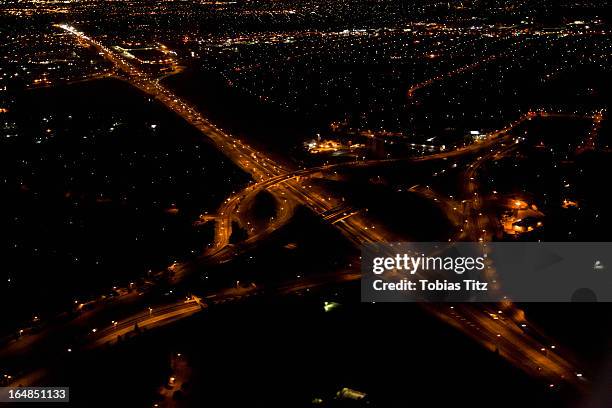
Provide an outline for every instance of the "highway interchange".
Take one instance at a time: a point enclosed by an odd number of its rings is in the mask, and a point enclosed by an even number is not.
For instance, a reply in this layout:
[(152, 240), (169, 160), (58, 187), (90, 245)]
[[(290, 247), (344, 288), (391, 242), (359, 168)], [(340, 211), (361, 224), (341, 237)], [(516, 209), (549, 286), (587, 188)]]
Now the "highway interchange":
[[(359, 161), (298, 169), (288, 168), (211, 123), (193, 107), (155, 79), (137, 69), (116, 52), (70, 26), (60, 25), (59, 27), (91, 46), (115, 66), (117, 76), (154, 98), (196, 128), (241, 169), (250, 174), (254, 181), (244, 189), (227, 198), (215, 215), (204, 214), (200, 222), (215, 222), (214, 240), (198, 260), (207, 263), (224, 262), (249, 248), (289, 222), (297, 206), (305, 206), (341, 232), (347, 239), (358, 247), (364, 244), (389, 240), (388, 231), (368, 219), (366, 211), (348, 206), (342, 197), (313, 185), (312, 178), (322, 177), (344, 167), (367, 167), (383, 164), (385, 160)], [(526, 319), (524, 312), (509, 301), (502, 304), (422, 304), (425, 309), (534, 377), (540, 378), (552, 389), (563, 383), (569, 383), (582, 390), (588, 381), (567, 351), (543, 335), (540, 330)], [(168, 304), (143, 306), (143, 297), (132, 292), (98, 305), (72, 321), (49, 325), (43, 330), (6, 343), (0, 350), (0, 358), (44, 355), (53, 349), (48, 344), (59, 344), (67, 352), (73, 352), (62, 334), (76, 327), (89, 327), (88, 340), (84, 349), (110, 344), (135, 331), (161, 326), (206, 310), (208, 304), (239, 300), (246, 296), (256, 296), (263, 288), (229, 288), (202, 300), (194, 296)], [(463, 200), (438, 193), (425, 186), (413, 186), (412, 191), (434, 201), (452, 222), (463, 224), (454, 238), (458, 240), (481, 241), (484, 245), (493, 238), (499, 223), (495, 217), (482, 214), (477, 171), (482, 164), (505, 156), (512, 152), (520, 141), (512, 132), (514, 128), (536, 116), (546, 116), (547, 112), (528, 112), (501, 130), (485, 135), (484, 141), (463, 147), (421, 157), (401, 159), (405, 161), (431, 161), (439, 164), (441, 169), (459, 167), (464, 169)], [(245, 213), (257, 195), (264, 191), (270, 192), (277, 202), (277, 212), (264, 227), (253, 227)], [(293, 280), (272, 289), (281, 294), (318, 286), (358, 280), (360, 275), (351, 271), (341, 271), (335, 276)], [(172, 264), (171, 284), (177, 284), (198, 271), (197, 263)], [(36, 383), (41, 375), (34, 365), (24, 368), (14, 380), (14, 384)], [(234, 223), (240, 225), (249, 235), (244, 241), (234, 244), (230, 240)], [(592, 146), (596, 130), (582, 148)], [(124, 317), (115, 321), (108, 318), (115, 313)], [(592, 118), (597, 127), (601, 120), (600, 116)], [(412, 93), (427, 85), (414, 85)]]

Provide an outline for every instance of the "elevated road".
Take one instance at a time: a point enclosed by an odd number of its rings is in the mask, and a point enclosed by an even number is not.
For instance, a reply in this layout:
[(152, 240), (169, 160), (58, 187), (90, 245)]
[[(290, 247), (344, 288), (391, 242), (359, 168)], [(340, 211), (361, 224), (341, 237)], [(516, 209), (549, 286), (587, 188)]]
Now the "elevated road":
[[(193, 107), (152, 78), (137, 69), (112, 50), (72, 27), (59, 24), (60, 28), (69, 32), (96, 49), (103, 56), (113, 64), (129, 83), (156, 99), (196, 128), (216, 145), (218, 149), (222, 152), (240, 168), (252, 175), (254, 181), (277, 184), (282, 187), (285, 197), (309, 208), (315, 213), (324, 217), (340, 205), (342, 201), (332, 195), (304, 184), (288, 169), (282, 166), (263, 153), (234, 138), (211, 123)], [(580, 386), (584, 383), (577, 380), (573, 366), (556, 352), (541, 354), (542, 345), (526, 332), (515, 331), (516, 322), (512, 319), (492, 319), (491, 314), (496, 305), (466, 304), (461, 306), (461, 314), (445, 305), (428, 304), (424, 306), (441, 319), (449, 322), (486, 347), (490, 347), (491, 339), (498, 339), (501, 350), (499, 354), (531, 374), (544, 379), (553, 385), (559, 382), (566, 381)], [(380, 228), (376, 228), (359, 212), (345, 218), (334, 218), (334, 224), (355, 246), (374, 242), (387, 241), (387, 234)], [(229, 239), (228, 226), (229, 218), (224, 218), (224, 229), (216, 232), (217, 250), (222, 251)], [(458, 156), (470, 151), (469, 147), (439, 154), (448, 157)], [(229, 198), (230, 206), (225, 209), (231, 213), (236, 207), (239, 197)], [(494, 148), (496, 135), (492, 135), (488, 143)], [(503, 128), (498, 135), (508, 132)]]

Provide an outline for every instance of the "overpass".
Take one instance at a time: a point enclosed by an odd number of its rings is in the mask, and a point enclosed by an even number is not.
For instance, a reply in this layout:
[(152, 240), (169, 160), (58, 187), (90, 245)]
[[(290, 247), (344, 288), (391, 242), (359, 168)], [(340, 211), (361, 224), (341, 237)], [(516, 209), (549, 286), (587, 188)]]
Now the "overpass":
[[(68, 25), (57, 25), (62, 29), (72, 34), (93, 47), (122, 73), (126, 81), (155, 99), (180, 116), (212, 141), (220, 151), (258, 182), (277, 184), (286, 197), (309, 208), (315, 213), (323, 217), (332, 213), (336, 215), (330, 219), (346, 238), (357, 246), (374, 242), (387, 241), (384, 231), (377, 229), (361, 214), (354, 213), (346, 217), (333, 210), (342, 204), (340, 200), (331, 194), (301, 183), (295, 173), (211, 123), (193, 107), (157, 81), (139, 70), (113, 51), (87, 35)], [(521, 312), (509, 303), (503, 306), (509, 318), (503, 320), (490, 318), (500, 306), (484, 304), (464, 304), (456, 308), (441, 304), (428, 304), (423, 306), (433, 314), (456, 327), (489, 349), (496, 345), (500, 355), (530, 374), (547, 380), (552, 384), (563, 381), (582, 386), (575, 376), (573, 365), (556, 352), (541, 353), (542, 345), (519, 327)], [(489, 139), (476, 147), (494, 149), (498, 139), (519, 123), (534, 116), (529, 113), (507, 127), (491, 134)], [(216, 231), (216, 249), (219, 253), (227, 247), (231, 217), (223, 217), (222, 228)], [(469, 146), (431, 156), (438, 158), (450, 158), (473, 151), (474, 147)], [(232, 197), (226, 210), (230, 215), (240, 202), (240, 197)]]

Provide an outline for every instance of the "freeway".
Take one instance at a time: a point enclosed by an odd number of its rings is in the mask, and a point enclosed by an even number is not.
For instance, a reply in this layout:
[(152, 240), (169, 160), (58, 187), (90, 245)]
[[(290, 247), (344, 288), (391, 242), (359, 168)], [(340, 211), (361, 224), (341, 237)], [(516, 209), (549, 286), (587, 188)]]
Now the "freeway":
[[(271, 191), (275, 188), (281, 187), (288, 181), (303, 182), (316, 175), (324, 175), (342, 168), (355, 167), (371, 167), (392, 162), (406, 161), (411, 162), (438, 161), (443, 162), (449, 159), (456, 159), (484, 152), (475, 162), (469, 165), (474, 173), (477, 168), (476, 164), (480, 161), (485, 162), (496, 149), (505, 142), (509, 142), (508, 133), (518, 126), (536, 116), (542, 114), (537, 112), (528, 112), (501, 129), (482, 135), (482, 141), (453, 149), (429, 155), (398, 159), (384, 159), (344, 162), (296, 170), (262, 180), (250, 185), (227, 199), (217, 211), (217, 216), (203, 215), (203, 219), (216, 221), (216, 230), (214, 244), (204, 253), (204, 257), (212, 258), (217, 261), (226, 260), (230, 257), (239, 253), (279, 228), (290, 219), (296, 200), (288, 200), (284, 191), (276, 192), (276, 196), (281, 204), (279, 212), (263, 231), (258, 231), (248, 228), (249, 237), (238, 246), (229, 246), (232, 229), (232, 222), (236, 221), (243, 226), (248, 226), (250, 221), (241, 218), (245, 213), (244, 209), (255, 196), (265, 190)], [(322, 208), (319, 214), (323, 219), (333, 224), (339, 223), (359, 214), (359, 210), (347, 207), (343, 200), (334, 200), (340, 203), (335, 207), (326, 210)], [(465, 207), (467, 200), (460, 205), (447, 198), (430, 197), (436, 201), (445, 202), (449, 208), (461, 206)], [(445, 208), (448, 218), (452, 220), (457, 215)], [(471, 236), (467, 232), (457, 238), (464, 239)], [(178, 268), (175, 272), (184, 273), (184, 269)], [(496, 221), (492, 219), (489, 224), (494, 225)], [(473, 177), (468, 175), (465, 180), (469, 180)], [(309, 188), (308, 184), (303, 184), (304, 188)], [(473, 192), (478, 187), (472, 186)], [(352, 240), (360, 245), (360, 241)]]
[[(298, 280), (291, 280), (267, 287), (251, 285), (245, 288), (225, 288), (209, 294), (203, 299), (193, 296), (173, 302), (147, 307), (118, 320), (111, 320), (104, 323), (97, 319), (96, 327), (89, 327), (77, 345), (71, 345), (71, 332), (78, 328), (81, 332), (101, 311), (88, 312), (69, 322), (59, 330), (54, 327), (13, 342), (7, 347), (0, 349), (0, 357), (5, 359), (8, 354), (20, 361), (20, 374), (12, 376), (9, 386), (33, 386), (42, 382), (49, 373), (48, 369), (61, 364), (67, 353), (77, 354), (86, 351), (115, 344), (119, 341), (131, 338), (143, 331), (164, 326), (208, 310), (210, 306), (239, 302), (254, 296), (265, 294), (289, 295), (289, 294), (306, 292), (316, 288), (356, 281), (360, 279), (360, 274), (348, 270), (333, 274), (314, 275)], [(41, 367), (42, 362), (46, 362), (45, 366)]]
[[(283, 174), (288, 170), (274, 161), (263, 153), (258, 151), (212, 124), (193, 107), (159, 83), (158, 81), (135, 67), (116, 52), (71, 26), (61, 24), (56, 26), (76, 36), (79, 40), (92, 46), (124, 75), (124, 79), (134, 86), (157, 100), (188, 122), (214, 143), (218, 149), (240, 168), (251, 175), (254, 180), (263, 180)], [(324, 213), (337, 205), (330, 195), (324, 194), (302, 185), (290, 178), (284, 185), (287, 196), (299, 203), (304, 204), (318, 214)], [(345, 222), (337, 224), (346, 237), (353, 242), (358, 243), (364, 241), (372, 242), (382, 240), (382, 236), (373, 231), (365, 235), (363, 231), (372, 228), (366, 221), (354, 217)]]
[[(492, 152), (502, 143), (510, 139), (506, 136), (512, 129), (539, 114), (534, 112), (528, 112), (501, 129), (482, 135), (483, 140), (478, 143), (474, 143), (459, 147), (455, 149), (433, 154), (402, 159), (381, 159), (338, 163), (296, 170), (262, 180), (251, 185), (227, 199), (218, 210), (216, 217), (206, 215), (202, 218), (216, 221), (216, 227), (215, 242), (205, 255), (208, 256), (216, 254), (228, 245), (232, 230), (232, 221), (240, 221), (239, 215), (245, 213), (241, 209), (258, 194), (263, 191), (278, 187), (288, 181), (300, 182), (319, 174), (323, 175), (342, 168), (355, 167), (370, 167), (392, 162), (406, 161), (410, 162), (439, 161), (467, 156), (481, 151)], [(347, 208), (343, 201), (339, 199), (340, 205), (327, 209), (321, 209), (320, 215), (324, 219), (334, 223), (342, 221), (357, 214), (358, 210)], [(287, 211), (279, 213), (266, 229), (264, 233), (268, 234), (283, 225), (291, 217)], [(282, 202), (281, 210), (285, 206), (293, 208), (284, 196), (284, 190), (277, 195)], [(261, 232), (251, 236), (246, 242), (254, 242), (262, 237)], [(242, 219), (242, 225), (246, 225), (248, 221)], [(308, 184), (302, 187), (309, 188)]]
[[(503, 306), (491, 305), (461, 305), (454, 308), (445, 310), (444, 306), (429, 305), (425, 306), (430, 312), (461, 330), (488, 348), (496, 351), (505, 358), (535, 376), (547, 378), (553, 385), (560, 379), (584, 386), (584, 380), (576, 375), (576, 371), (573, 365), (549, 348), (550, 344), (543, 344), (529, 333), (540, 332), (535, 326), (527, 322), (522, 311), (510, 302), (506, 302)], [(431, 194), (431, 199), (445, 205), (448, 216), (457, 220), (469, 220), (459, 233), (456, 239), (487, 242), (491, 240), (493, 231), (500, 224), (494, 216), (482, 214), (480, 206), (481, 199), (475, 194), (478, 190), (477, 172), (482, 165), (491, 160), (498, 160), (512, 152), (516, 148), (518, 139), (510, 137), (509, 132), (520, 124), (542, 114), (535, 112), (529, 112), (502, 129), (490, 133), (483, 142), (453, 151), (418, 158), (402, 159), (411, 161), (440, 160), (463, 157), (469, 154), (479, 155), (468, 163), (464, 172), (463, 194), (466, 198), (462, 203), (453, 201), (446, 197), (436, 194), (429, 188), (425, 194)], [(306, 178), (314, 174), (329, 172), (341, 167), (354, 166), (374, 166), (395, 160), (377, 160), (336, 164), (301, 170), (258, 183), (261, 188), (267, 188), (291, 178)], [(340, 219), (331, 222), (341, 221), (343, 216), (352, 216), (356, 212), (344, 205), (325, 212), (322, 217), (333, 219), (341, 214)], [(500, 306), (506, 314), (506, 319), (491, 318), (502, 313)], [(413, 186), (413, 191), (419, 190), (419, 186)], [(524, 327), (529, 327), (529, 332), (525, 331)]]
[[(66, 24), (57, 26), (74, 35), (97, 50), (103, 56), (110, 61), (129, 83), (157, 100), (184, 119), (212, 141), (220, 151), (242, 169), (252, 175), (254, 180), (278, 186), (276, 193), (295, 204), (304, 205), (323, 218), (342, 205), (342, 200), (327, 192), (316, 189), (304, 183), (291, 171), (270, 158), (212, 124), (193, 107), (152, 78), (140, 71), (111, 49)], [(475, 304), (460, 305), (461, 314), (457, 317), (458, 312), (443, 305), (431, 305), (424, 306), (441, 319), (449, 322), (486, 347), (490, 347), (491, 339), (497, 339), (501, 349), (500, 354), (532, 375), (545, 379), (552, 384), (565, 381), (581, 386), (575, 375), (576, 369), (556, 352), (542, 354), (540, 342), (532, 338), (529, 333), (515, 331), (516, 321), (511, 318), (503, 320), (491, 318), (491, 311), (495, 306)], [(333, 225), (340, 230), (347, 239), (358, 246), (374, 242), (387, 241), (388, 234), (379, 227), (375, 227), (363, 214), (351, 211), (349, 217), (333, 217)], [(213, 253), (219, 254), (227, 248), (231, 231), (231, 221), (245, 195), (230, 198), (221, 214), (221, 222), (216, 231)], [(432, 156), (437, 159), (456, 157), (471, 152), (473, 148), (469, 146)], [(503, 129), (477, 148), (487, 147), (493, 150), (498, 142), (497, 136), (507, 133), (507, 129)], [(290, 216), (289, 204), (286, 211), (269, 230), (273, 230)], [(517, 311), (509, 309), (511, 315), (519, 315)], [(252, 190), (263, 188), (262, 184), (252, 188)], [(528, 119), (536, 113), (528, 113)], [(233, 252), (226, 254), (231, 257)]]
[(119, 321), (111, 321), (111, 325), (101, 330), (94, 328), (90, 332), (91, 339), (87, 346), (89, 348), (112, 344), (128, 334), (142, 330), (155, 328), (192, 315), (207, 307), (206, 304), (201, 302), (199, 298), (195, 297), (191, 297), (186, 300), (159, 306), (154, 308), (150, 307), (141, 312)]

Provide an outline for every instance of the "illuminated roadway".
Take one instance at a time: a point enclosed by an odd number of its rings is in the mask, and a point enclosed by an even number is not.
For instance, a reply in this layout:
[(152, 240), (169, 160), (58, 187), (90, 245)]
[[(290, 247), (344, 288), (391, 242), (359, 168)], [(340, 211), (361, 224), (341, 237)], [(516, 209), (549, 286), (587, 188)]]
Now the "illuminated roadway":
[[(222, 131), (205, 119), (192, 107), (154, 80), (149, 78), (106, 47), (69, 27), (61, 26), (95, 47), (120, 70), (128, 76), (127, 80), (135, 86), (154, 97), (185, 119), (213, 141), (223, 153), (241, 168), (251, 174), (256, 181), (277, 177), (287, 177), (282, 184), (287, 196), (298, 203), (304, 204), (318, 214), (325, 214), (340, 204), (340, 200), (334, 199), (325, 193), (320, 193), (288, 176), (283, 175), (287, 170), (259, 152)], [(548, 356), (538, 357), (536, 368), (531, 370), (524, 366), (524, 360), (534, 357), (534, 351), (541, 349), (534, 346), (526, 334), (505, 346), (509, 349), (499, 353), (513, 362), (535, 375), (543, 376), (553, 383), (562, 378), (573, 383), (575, 371), (568, 362), (562, 363)], [(497, 334), (503, 335), (512, 333), (500, 321), (490, 322), (489, 306), (475, 305), (462, 305), (463, 309), (469, 310), (474, 309), (473, 313), (466, 313), (466, 323), (460, 325), (462, 330), (485, 345), (489, 344), (491, 336), (498, 338)], [(375, 242), (386, 241), (384, 233), (380, 232), (360, 214), (355, 215), (333, 224), (352, 242), (359, 245)], [(219, 240), (217, 248), (227, 248), (221, 244), (228, 242), (231, 227), (227, 217), (223, 227), (224, 233), (216, 233), (224, 239)], [(437, 309), (436, 314), (443, 318), (449, 315), (444, 306), (428, 305), (428, 308)], [(465, 153), (461, 148), (454, 151), (441, 153), (447, 157), (459, 156)], [(498, 135), (507, 133), (507, 128), (499, 131)], [(529, 112), (528, 117), (536, 115)], [(493, 142), (496, 137), (490, 137)], [(516, 126), (512, 123), (509, 128)]]
[[(156, 99), (190, 123), (213, 142), (218, 148), (240, 168), (252, 175), (253, 179), (264, 184), (256, 184), (250, 188), (254, 190), (275, 186), (280, 187), (275, 195), (305, 205), (317, 214), (324, 216), (340, 206), (342, 201), (327, 193), (318, 191), (300, 181), (299, 175), (280, 165), (265, 155), (221, 130), (207, 120), (196, 110), (158, 82), (138, 70), (110, 49), (75, 29), (64, 24), (57, 26), (71, 33), (92, 46), (126, 76), (125, 80)], [(563, 380), (581, 386), (585, 382), (577, 378), (575, 368), (555, 351), (550, 350), (520, 327), (526, 322), (508, 306), (508, 315), (503, 319), (493, 319), (491, 311), (502, 306), (475, 304), (462, 304), (451, 307), (441, 304), (427, 304), (423, 306), (441, 319), (453, 325), (489, 349), (495, 348), (500, 355), (532, 375), (545, 379), (553, 386)], [(376, 228), (360, 213), (350, 211), (350, 216), (336, 218), (333, 223), (353, 244), (360, 245), (375, 242), (386, 241), (384, 232)], [(231, 215), (245, 195), (238, 195), (228, 199), (215, 235), (215, 243), (210, 251), (214, 256), (228, 247), (231, 230)], [(438, 158), (459, 156), (472, 150), (468, 147), (434, 155)], [(172, 319), (182, 314), (172, 308), (167, 312), (149, 317), (156, 322), (164, 321), (164, 315), (170, 314)], [(285, 213), (277, 219), (278, 224), (290, 217), (290, 205)], [(185, 303), (180, 309), (196, 310), (193, 304)], [(490, 147), (494, 148), (495, 138), (491, 138)], [(144, 318), (147, 322), (147, 315), (134, 318)], [(293, 285), (304, 285), (302, 281)], [(489, 147), (486, 143), (481, 147)]]

